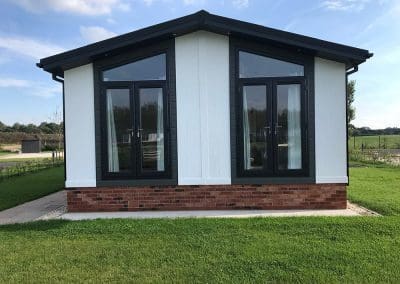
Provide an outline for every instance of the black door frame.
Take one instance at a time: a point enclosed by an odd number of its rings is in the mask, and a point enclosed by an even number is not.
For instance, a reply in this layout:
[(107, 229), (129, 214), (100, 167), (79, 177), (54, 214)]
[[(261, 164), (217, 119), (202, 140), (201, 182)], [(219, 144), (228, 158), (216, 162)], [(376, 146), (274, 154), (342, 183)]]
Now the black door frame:
[[(237, 101), (239, 110), (238, 117), (238, 121), (237, 125), (239, 136), (239, 146), (238, 151), (239, 157), (243, 157), (238, 160), (238, 169), (241, 176), (251, 177), (263, 175), (273, 175), (273, 168), (272, 143), (266, 143), (272, 141), (272, 113), (270, 110), (272, 102), (272, 85), (263, 78), (253, 78), (250, 80), (241, 80), (238, 82), (239, 88), (239, 97)], [(266, 108), (267, 115), (266, 120), (268, 124), (264, 126), (264, 132), (266, 153), (268, 158), (266, 164), (263, 158), (263, 168), (256, 170), (248, 170), (244, 169), (243, 156), (244, 158), (244, 146), (243, 139), (244, 141), (243, 116), (243, 88), (247, 86), (265, 86), (266, 91), (265, 95), (266, 99), (267, 109)]]
[[(104, 142), (102, 146), (102, 173), (104, 179), (134, 179), (157, 178), (166, 178), (170, 173), (170, 169), (169, 134), (169, 123), (168, 98), (168, 94), (165, 80), (150, 80), (146, 81), (126, 81), (104, 82), (101, 87), (101, 96), (103, 101), (106, 102), (106, 91), (109, 89), (125, 89), (129, 90), (129, 94), (131, 118), (130, 122), (131, 138), (131, 172), (120, 172), (116, 173), (108, 171), (108, 157), (107, 144)], [(164, 171), (160, 172), (156, 171), (142, 171), (142, 152), (140, 140), (142, 138), (140, 134), (140, 101), (139, 90), (145, 88), (161, 88), (163, 93), (163, 111), (164, 133)], [(102, 141), (107, 141), (107, 131), (103, 131), (107, 126), (106, 115), (106, 111), (107, 104), (103, 104), (101, 121), (104, 127), (102, 133)]]
[[(305, 80), (303, 76), (294, 76), (292, 77), (272, 77), (250, 78), (242, 78), (238, 79), (237, 107), (238, 111), (237, 127), (238, 133), (238, 159), (237, 163), (239, 175), (246, 177), (277, 177), (281, 176), (286, 177), (307, 175), (308, 161), (306, 131), (307, 125), (305, 92)], [(278, 154), (277, 127), (277, 85), (287, 85), (291, 84), (299, 84), (301, 89), (300, 95), (301, 105), (301, 132), (302, 154), (302, 168), (294, 170), (278, 170)], [(264, 128), (266, 141), (267, 155), (269, 158), (266, 164), (264, 160), (263, 170), (245, 170), (243, 162), (244, 152), (244, 147), (243, 140), (244, 136), (243, 121), (243, 86), (266, 86), (267, 118), (267, 124)]]
[[(273, 115), (274, 131), (275, 135), (273, 135), (274, 155), (274, 176), (290, 177), (303, 176), (307, 176), (308, 174), (309, 162), (308, 155), (307, 128), (308, 123), (306, 114), (307, 110), (306, 103), (306, 98), (305, 77), (279, 77), (277, 78), (271, 78), (272, 83), (273, 87)], [(277, 129), (277, 102), (278, 104), (277, 87), (280, 85), (290, 85), (292, 84), (296, 84), (300, 85), (300, 106), (301, 110), (300, 114), (301, 138), (302, 164), (302, 168), (292, 170), (288, 169), (284, 170), (280, 170), (278, 167), (278, 143), (277, 138), (279, 137), (275, 134), (280, 130)]]
[[(93, 64), (94, 88), (95, 136), (96, 168), (96, 183), (97, 187), (117, 186), (129, 186), (133, 188), (137, 186), (170, 185), (177, 185), (178, 179), (177, 141), (176, 96), (175, 67), (175, 46), (174, 39), (167, 39), (162, 41), (150, 42), (145, 45), (131, 46), (129, 48), (115, 51), (102, 58), (95, 59)], [(167, 105), (168, 113), (169, 137), (168, 146), (169, 160), (166, 162), (170, 165), (168, 176), (166, 172), (165, 177), (140, 178), (131, 178), (108, 177), (103, 175), (104, 159), (106, 153), (103, 146), (105, 142), (103, 138), (104, 124), (102, 117), (104, 112), (104, 101), (101, 95), (101, 91), (103, 84), (108, 82), (103, 81), (102, 72), (111, 68), (160, 54), (166, 53), (166, 79), (165, 77), (166, 89), (165, 94), (168, 98)]]
[(113, 179), (117, 178), (122, 179), (128, 179), (132, 178), (135, 174), (135, 163), (133, 162), (134, 154), (134, 143), (132, 143), (133, 138), (132, 131), (134, 131), (134, 127), (135, 123), (133, 118), (135, 106), (133, 95), (133, 86), (132, 82), (128, 81), (120, 81), (116, 82), (104, 82), (101, 87), (101, 91), (100, 95), (102, 100), (105, 102), (107, 101), (107, 89), (123, 89), (129, 91), (129, 97), (130, 105), (129, 103), (130, 111), (132, 116), (130, 121), (131, 137), (131, 171), (127, 172), (120, 172), (116, 173), (108, 171), (108, 161), (107, 136), (107, 131), (103, 131), (107, 128), (107, 122), (106, 118), (107, 112), (107, 103), (102, 104), (101, 117), (101, 123), (103, 127), (102, 135), (101, 133), (103, 143), (102, 144), (102, 153), (105, 153), (102, 156), (102, 176), (106, 179)]
[[(169, 159), (170, 155), (169, 150), (169, 123), (168, 116), (169, 118), (168, 101), (168, 94), (165, 80), (149, 80), (145, 81), (133, 81), (134, 95), (134, 99), (136, 106), (134, 115), (135, 119), (135, 123), (134, 127), (135, 129), (136, 153), (136, 174), (135, 178), (160, 178), (168, 176), (170, 173), (170, 168)], [(141, 143), (142, 136), (140, 132), (141, 127), (140, 106), (140, 97), (139, 93), (140, 89), (149, 89), (151, 88), (161, 88), (163, 93), (163, 102), (164, 144), (164, 171), (161, 172), (157, 171), (143, 171), (142, 161), (143, 153)]]
[[(258, 41), (252, 41), (234, 36), (230, 36), (229, 62), (230, 82), (230, 113), (231, 169), (232, 184), (290, 184), (294, 183), (299, 184), (315, 183), (315, 118), (314, 85), (314, 58), (315, 54), (308, 53), (304, 50), (295, 49), (289, 46), (276, 45), (272, 42)], [(299, 173), (293, 173), (289, 175), (284, 172), (272, 175), (263, 175), (247, 176), (242, 173), (240, 169), (240, 165), (242, 157), (240, 153), (242, 135), (238, 125), (239, 120), (241, 124), (241, 110), (239, 107), (241, 103), (239, 98), (240, 86), (243, 80), (248, 82), (260, 80), (261, 81), (270, 78), (239, 78), (239, 50), (294, 63), (304, 65), (304, 76), (284, 77), (269, 77), (273, 80), (291, 80), (299, 78), (303, 79), (303, 85), (304, 98), (302, 107), (303, 113), (304, 128), (302, 136), (306, 141), (301, 145), (307, 148), (303, 156), (304, 162), (308, 164), (303, 167), (305, 172)]]

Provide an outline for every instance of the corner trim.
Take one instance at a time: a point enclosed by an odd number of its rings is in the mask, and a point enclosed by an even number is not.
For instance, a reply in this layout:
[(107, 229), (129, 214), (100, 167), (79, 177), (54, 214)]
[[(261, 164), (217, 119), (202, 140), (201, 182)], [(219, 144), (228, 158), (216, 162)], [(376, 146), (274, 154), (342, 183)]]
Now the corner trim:
[(185, 178), (179, 180), (178, 185), (230, 185), (232, 184), (231, 179), (223, 178)]
[(346, 176), (317, 176), (316, 178), (316, 182), (317, 184), (328, 183), (337, 183), (341, 184), (342, 183), (347, 185), (348, 181), (348, 177)]
[(96, 180), (88, 179), (84, 179), (86, 180), (67, 180), (65, 183), (65, 187), (68, 188), (85, 187), (97, 187)]

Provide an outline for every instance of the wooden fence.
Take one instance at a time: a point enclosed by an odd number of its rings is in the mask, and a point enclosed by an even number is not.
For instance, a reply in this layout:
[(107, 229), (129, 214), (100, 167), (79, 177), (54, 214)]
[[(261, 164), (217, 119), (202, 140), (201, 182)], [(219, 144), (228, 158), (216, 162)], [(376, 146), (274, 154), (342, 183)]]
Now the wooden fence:
[(0, 166), (0, 181), (7, 179), (11, 177), (24, 175), (30, 173), (36, 172), (41, 170), (60, 166), (64, 164), (64, 160), (62, 155), (56, 154), (54, 153), (52, 158), (49, 158), (37, 160), (21, 161), (6, 162), (0, 163), (0, 165), (3, 164), (3, 166)]

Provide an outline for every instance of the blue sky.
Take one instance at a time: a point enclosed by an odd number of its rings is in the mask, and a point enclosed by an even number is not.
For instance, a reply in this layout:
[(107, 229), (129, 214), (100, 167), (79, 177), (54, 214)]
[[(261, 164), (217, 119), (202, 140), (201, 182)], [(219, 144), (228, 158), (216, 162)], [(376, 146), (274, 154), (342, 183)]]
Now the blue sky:
[(30, 123), (38, 123), (49, 119), (56, 110), (62, 108), (61, 85), (51, 80), (51, 76), (34, 66), (40, 58), (116, 35), (124, 33), (205, 9), (212, 13), (319, 38), (367, 49), (374, 53), (374, 57), (360, 66), (358, 73), (351, 75), (350, 79), (356, 80), (356, 119), (353, 123), (357, 126), (369, 126), (373, 128), (400, 127), (400, 0), (327, 0), (313, 1), (273, 0), (109, 0), (1, 0), (0, 7), (0, 121), (10, 125), (15, 122)]

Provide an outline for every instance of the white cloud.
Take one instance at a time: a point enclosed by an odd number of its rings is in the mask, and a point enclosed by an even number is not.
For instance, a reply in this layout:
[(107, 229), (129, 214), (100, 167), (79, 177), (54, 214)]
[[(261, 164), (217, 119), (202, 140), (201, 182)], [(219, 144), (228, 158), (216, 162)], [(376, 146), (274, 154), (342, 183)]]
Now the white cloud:
[(0, 37), (0, 49), (3, 48), (9, 51), (31, 57), (35, 59), (39, 59), (45, 57), (59, 53), (65, 51), (62, 47), (49, 43), (47, 43), (34, 39), (22, 37)]
[(324, 9), (328, 10), (337, 11), (354, 11), (358, 12), (364, 9), (366, 5), (370, 0), (325, 0), (327, 1), (323, 1), (321, 5)]
[(91, 26), (85, 27), (87, 26), (81, 26), (80, 29), (81, 36), (82, 36), (84, 40), (90, 43), (99, 41), (112, 37), (116, 36), (117, 34), (106, 29), (102, 27), (96, 26)]
[(234, 7), (238, 9), (247, 8), (249, 5), (249, 0), (234, 0), (232, 3)]
[(205, 3), (205, 0), (183, 0), (183, 4), (187, 6), (190, 6), (201, 5)]
[(49, 98), (53, 97), (62, 93), (62, 89), (60, 85), (55, 83), (47, 84), (42, 82), (34, 81), (30, 81), (21, 79), (6, 77), (0, 77), (0, 88), (10, 88), (14, 89), (18, 91), (22, 91), (27, 94), (33, 96), (45, 98)]
[(0, 78), (0, 87), (6, 88), (11, 87), (27, 87), (30, 85), (28, 81), (19, 79), (11, 78)]
[(120, 0), (12, 0), (11, 2), (16, 4), (28, 11), (36, 13), (40, 13), (48, 11), (63, 12), (86, 15), (99, 15), (110, 14), (114, 8), (123, 11), (130, 11), (130, 5)]

